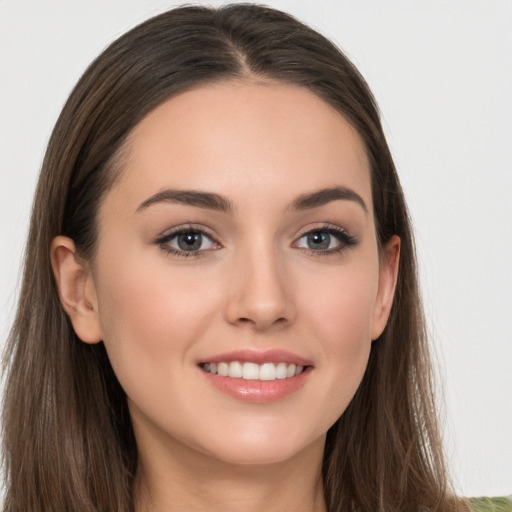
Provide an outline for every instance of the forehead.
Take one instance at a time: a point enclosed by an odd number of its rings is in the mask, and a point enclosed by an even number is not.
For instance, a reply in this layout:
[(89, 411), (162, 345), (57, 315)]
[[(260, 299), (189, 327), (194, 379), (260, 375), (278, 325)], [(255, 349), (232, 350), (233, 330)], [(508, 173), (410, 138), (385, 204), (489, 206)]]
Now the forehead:
[(263, 196), (271, 200), (275, 191), (276, 201), (328, 186), (342, 185), (354, 188), (371, 208), (370, 174), (365, 149), (361, 139), (356, 130), (333, 108), (306, 88), (271, 82), (232, 81), (194, 88), (171, 98), (148, 114), (135, 128), (130, 135), (125, 152), (126, 156), (119, 182), (114, 188), (121, 187), (126, 200), (133, 196), (141, 197), (167, 188), (200, 189), (229, 195), (236, 202), (238, 193), (242, 202), (244, 193)]

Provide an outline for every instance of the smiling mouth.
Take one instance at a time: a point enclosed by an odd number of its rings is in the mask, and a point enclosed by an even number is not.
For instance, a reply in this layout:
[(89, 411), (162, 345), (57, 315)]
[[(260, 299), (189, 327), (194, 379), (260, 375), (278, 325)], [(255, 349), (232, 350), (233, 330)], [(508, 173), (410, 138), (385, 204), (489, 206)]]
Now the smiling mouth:
[(215, 375), (240, 379), (258, 381), (271, 381), (288, 379), (300, 375), (307, 367), (282, 362), (276, 363), (267, 363), (259, 364), (251, 362), (242, 363), (238, 361), (230, 361), (232, 362), (202, 363), (200, 366), (204, 371)]

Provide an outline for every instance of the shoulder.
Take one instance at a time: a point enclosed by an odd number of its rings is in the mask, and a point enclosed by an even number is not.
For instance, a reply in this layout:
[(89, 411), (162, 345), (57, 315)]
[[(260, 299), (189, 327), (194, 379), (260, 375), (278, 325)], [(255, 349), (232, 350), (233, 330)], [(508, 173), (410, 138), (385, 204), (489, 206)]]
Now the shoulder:
[(469, 499), (469, 504), (472, 512), (512, 512), (512, 496), (508, 497), (490, 498), (485, 497), (479, 498), (473, 498)]

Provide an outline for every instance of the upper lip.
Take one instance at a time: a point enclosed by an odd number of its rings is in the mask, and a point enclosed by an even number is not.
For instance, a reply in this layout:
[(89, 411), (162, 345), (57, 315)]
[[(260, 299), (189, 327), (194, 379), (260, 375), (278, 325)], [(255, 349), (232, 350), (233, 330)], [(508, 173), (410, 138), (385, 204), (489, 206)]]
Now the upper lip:
[(213, 355), (207, 358), (202, 359), (199, 364), (209, 363), (230, 362), (234, 361), (245, 362), (250, 362), (258, 364), (271, 363), (278, 363), (283, 362), (289, 364), (294, 364), (297, 366), (310, 366), (312, 365), (311, 361), (285, 350), (277, 349), (264, 350), (246, 349), (237, 350)]

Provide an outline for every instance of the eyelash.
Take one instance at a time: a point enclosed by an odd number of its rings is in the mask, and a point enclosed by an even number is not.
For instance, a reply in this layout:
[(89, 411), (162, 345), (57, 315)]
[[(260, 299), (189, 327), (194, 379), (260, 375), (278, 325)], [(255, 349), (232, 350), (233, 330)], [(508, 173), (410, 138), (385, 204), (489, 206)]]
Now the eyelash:
[(209, 233), (202, 229), (192, 226), (184, 226), (158, 238), (155, 242), (166, 254), (185, 258), (192, 257), (199, 257), (204, 256), (204, 253), (208, 250), (189, 251), (185, 251), (174, 248), (168, 244), (179, 235), (186, 234), (198, 234), (211, 240), (216, 245), (221, 246)]
[[(328, 224), (324, 224), (304, 232), (299, 236), (294, 244), (309, 234), (318, 233), (324, 233), (336, 237), (339, 241), (339, 247), (324, 250), (307, 248), (300, 248), (307, 254), (313, 256), (327, 256), (339, 254), (353, 246), (358, 244), (357, 238), (349, 234), (345, 229)], [(192, 226), (185, 226), (160, 237), (155, 240), (155, 244), (159, 246), (166, 254), (185, 258), (192, 257), (200, 257), (204, 256), (206, 252), (213, 249), (206, 249), (194, 251), (187, 251), (176, 249), (169, 245), (171, 241), (180, 235), (185, 234), (199, 234), (209, 239), (220, 248), (222, 247), (209, 233), (202, 229)]]
[(309, 229), (297, 238), (299, 240), (308, 235), (314, 233), (324, 233), (336, 237), (340, 243), (338, 247), (330, 249), (323, 250), (307, 248), (302, 248), (308, 255), (315, 256), (321, 255), (322, 256), (328, 256), (337, 255), (358, 244), (358, 241), (356, 237), (351, 235), (343, 228), (329, 224), (325, 224), (320, 226)]

